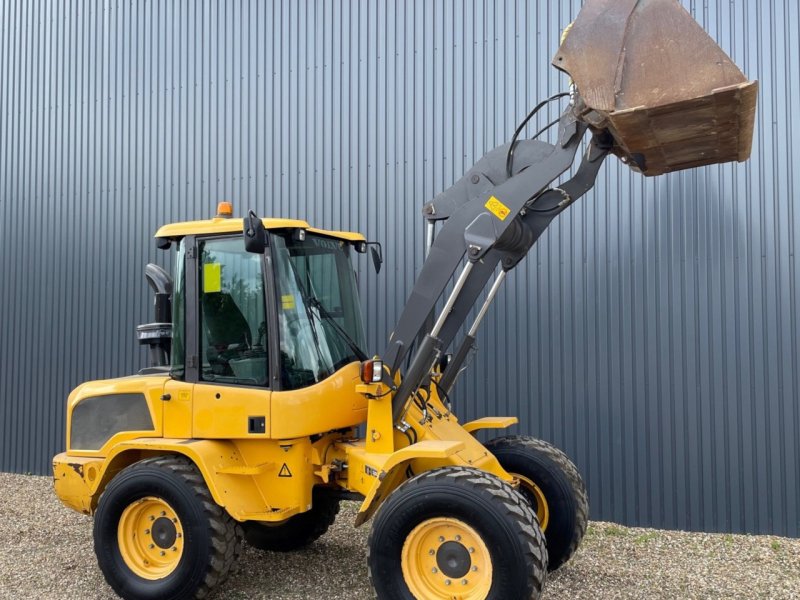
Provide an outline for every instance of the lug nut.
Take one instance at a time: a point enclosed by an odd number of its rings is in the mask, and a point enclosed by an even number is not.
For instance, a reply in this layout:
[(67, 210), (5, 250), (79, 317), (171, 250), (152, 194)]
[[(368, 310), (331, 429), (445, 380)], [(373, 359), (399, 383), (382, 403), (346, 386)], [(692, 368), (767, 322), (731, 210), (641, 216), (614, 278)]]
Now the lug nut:
[(461, 540), (461, 536), (460, 535), (456, 535), (455, 537), (455, 541), (459, 541)]
[(439, 536), (439, 542), (444, 542), (445, 540), (446, 539), (442, 536)]
[(430, 549), (428, 553), (428, 554), (432, 556), (433, 554), (434, 556), (435, 552), (433, 549)]
[(150, 549), (154, 549), (154, 544), (149, 544), (148, 548)]
[(149, 535), (150, 533), (150, 529), (145, 529), (144, 533), (146, 534), (144, 535)]
[(155, 516), (151, 515), (150, 517), (149, 515), (149, 519), (151, 522), (155, 520)]
[(177, 518), (173, 518), (172, 521), (173, 523), (177, 523), (178, 521), (178, 519)]
[(166, 552), (165, 554), (165, 551), (162, 550), (160, 553), (161, 556), (165, 556)]
[(451, 585), (451, 581), (448, 579), (446, 580), (445, 581), (445, 585)]
[(472, 572), (476, 572), (478, 569), (478, 567), (474, 565), (471, 568), (471, 570)]
[(466, 585), (468, 584), (468, 580), (466, 578), (461, 580), (462, 585)]
[(162, 510), (161, 513), (162, 518), (164, 516), (166, 516), (166, 512)]
[(173, 546), (172, 551), (175, 552), (177, 551), (177, 547), (174, 547)]
[(432, 573), (436, 574), (438, 571), (439, 570), (435, 567), (434, 566), (431, 570)]
[(179, 531), (176, 535), (177, 538), (181, 538), (182, 536), (182, 535)]
[(474, 553), (475, 551), (474, 547), (470, 547), (468, 550), (469, 553)]

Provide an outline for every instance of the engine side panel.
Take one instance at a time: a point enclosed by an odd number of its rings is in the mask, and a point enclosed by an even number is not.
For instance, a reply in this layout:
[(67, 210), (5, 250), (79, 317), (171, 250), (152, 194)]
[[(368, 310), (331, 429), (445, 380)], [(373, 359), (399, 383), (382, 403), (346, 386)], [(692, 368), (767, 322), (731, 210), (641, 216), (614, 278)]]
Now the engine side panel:
[(85, 397), (73, 407), (69, 437), (71, 448), (86, 450), (99, 450), (114, 435), (125, 431), (150, 432), (154, 431), (153, 419), (149, 409), (146, 396), (140, 393), (120, 393)]
[(167, 377), (162, 375), (138, 375), (122, 378), (87, 382), (77, 387), (69, 396), (67, 415), (67, 451), (74, 456), (104, 456), (114, 445), (126, 440), (145, 437), (160, 437), (163, 432), (162, 403), (161, 399)]

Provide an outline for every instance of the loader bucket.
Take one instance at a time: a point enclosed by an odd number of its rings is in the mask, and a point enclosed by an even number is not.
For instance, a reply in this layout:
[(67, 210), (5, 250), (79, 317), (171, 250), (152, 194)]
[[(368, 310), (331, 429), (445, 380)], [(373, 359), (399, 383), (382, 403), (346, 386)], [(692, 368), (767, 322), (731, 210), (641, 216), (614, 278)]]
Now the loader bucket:
[(581, 118), (595, 129), (609, 129), (615, 140), (614, 151), (626, 164), (648, 176), (711, 164), (746, 160), (750, 156), (757, 99), (758, 82), (749, 81), (725, 53), (676, 0), (586, 0), (577, 18), (565, 35), (552, 64), (570, 75), (585, 106), (578, 105)]

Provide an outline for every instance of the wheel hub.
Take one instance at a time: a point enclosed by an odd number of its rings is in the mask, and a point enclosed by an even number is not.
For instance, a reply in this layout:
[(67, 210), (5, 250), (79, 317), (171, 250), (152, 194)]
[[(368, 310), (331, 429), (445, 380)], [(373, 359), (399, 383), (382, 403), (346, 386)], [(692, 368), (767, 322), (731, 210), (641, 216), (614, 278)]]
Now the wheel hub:
[(447, 541), (440, 546), (436, 554), (436, 562), (440, 571), (446, 576), (454, 578), (462, 578), (468, 573), (471, 565), (471, 561), (469, 551), (464, 545), (459, 542), (453, 541)]
[(163, 549), (172, 548), (176, 540), (177, 534), (177, 530), (175, 525), (171, 520), (166, 517), (159, 517), (154, 522), (151, 530), (153, 539), (156, 545)]
[(484, 600), (487, 596), (492, 584), (492, 564), (489, 550), (479, 533), (468, 524), (458, 519), (446, 517), (435, 517), (419, 523), (407, 536), (401, 552), (401, 566), (404, 579), (411, 593), (416, 597), (428, 600), (460, 598), (466, 600)]

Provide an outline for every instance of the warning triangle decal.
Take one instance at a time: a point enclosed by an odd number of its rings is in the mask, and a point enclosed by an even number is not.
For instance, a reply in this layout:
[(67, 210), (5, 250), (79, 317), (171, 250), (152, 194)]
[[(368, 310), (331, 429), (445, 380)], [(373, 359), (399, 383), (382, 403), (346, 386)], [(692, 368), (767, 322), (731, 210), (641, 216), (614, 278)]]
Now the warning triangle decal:
[(279, 477), (292, 477), (292, 474), (286, 463), (284, 463), (281, 468), (279, 472)]

